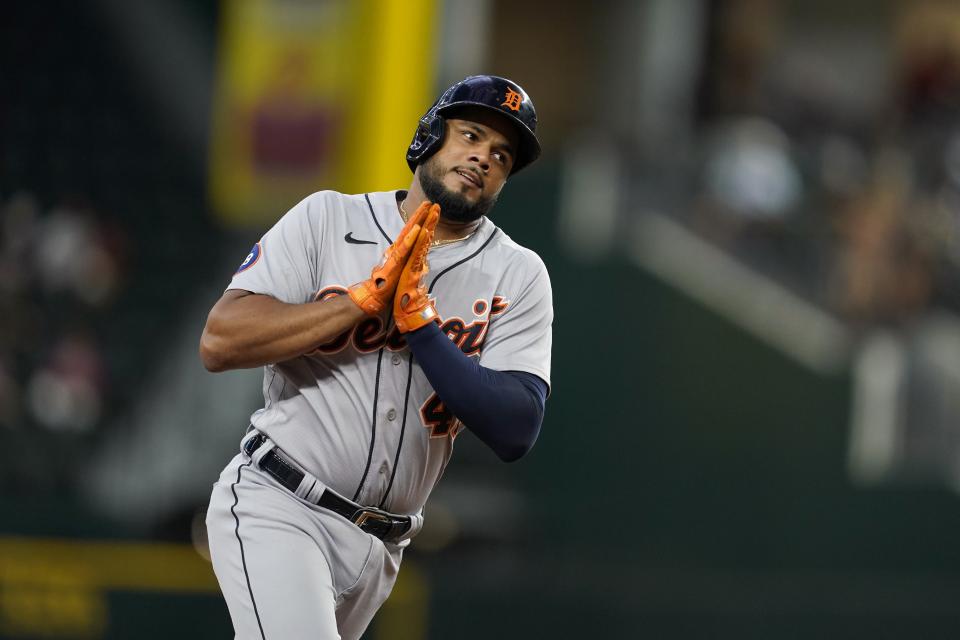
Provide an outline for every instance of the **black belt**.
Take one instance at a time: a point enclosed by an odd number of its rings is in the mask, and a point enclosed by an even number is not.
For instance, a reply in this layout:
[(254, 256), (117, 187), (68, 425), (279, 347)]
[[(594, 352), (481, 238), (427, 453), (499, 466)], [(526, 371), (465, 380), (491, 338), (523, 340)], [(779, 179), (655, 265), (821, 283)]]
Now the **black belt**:
[[(350, 521), (362, 530), (383, 540), (392, 541), (401, 537), (410, 529), (411, 519), (407, 516), (399, 516), (374, 508), (361, 506), (341, 497), (330, 490), (326, 488), (317, 501), (317, 505), (334, 512)], [(292, 465), (274, 447), (261, 458), (259, 466), (290, 491), (296, 493), (305, 475)], [(246, 442), (243, 448), (245, 453), (250, 456), (266, 441), (266, 435), (259, 434)]]

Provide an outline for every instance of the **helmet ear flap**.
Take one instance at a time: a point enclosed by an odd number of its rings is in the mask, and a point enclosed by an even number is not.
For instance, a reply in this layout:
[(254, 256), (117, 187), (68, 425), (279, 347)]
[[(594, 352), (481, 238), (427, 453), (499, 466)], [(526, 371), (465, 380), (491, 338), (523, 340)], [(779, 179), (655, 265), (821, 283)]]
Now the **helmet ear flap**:
[(430, 111), (420, 120), (413, 141), (408, 150), (407, 157), (408, 163), (413, 171), (414, 167), (428, 158), (440, 148), (445, 132), (445, 119), (437, 113)]
[(433, 117), (429, 124), (429, 136), (431, 140), (431, 144), (437, 145), (437, 150), (442, 142), (445, 132), (445, 118), (438, 114)]
[(416, 140), (422, 144), (427, 139), (431, 131), (432, 119), (433, 118), (425, 117), (420, 119), (416, 135)]

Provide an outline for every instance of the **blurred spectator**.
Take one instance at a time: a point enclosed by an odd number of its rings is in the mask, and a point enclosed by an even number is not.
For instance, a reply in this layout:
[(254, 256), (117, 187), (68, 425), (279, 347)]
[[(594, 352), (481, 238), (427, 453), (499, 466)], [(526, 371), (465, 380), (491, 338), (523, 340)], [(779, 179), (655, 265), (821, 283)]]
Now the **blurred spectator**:
[(706, 186), (711, 201), (717, 205), (719, 213), (744, 220), (775, 220), (784, 218), (797, 206), (801, 190), (800, 176), (790, 155), (790, 143), (786, 135), (773, 123), (758, 118), (747, 118), (723, 127), (710, 147), (706, 164)]
[(694, 211), (692, 226), (719, 246), (859, 328), (877, 324), (904, 326), (937, 306), (960, 307), (951, 291), (960, 281), (960, 93), (960, 3), (920, 0), (893, 6), (869, 20), (837, 21), (832, 13), (779, 2), (732, 0), (717, 5), (703, 76), (699, 136), (693, 143), (706, 149), (699, 169), (701, 178), (684, 211)]
[(125, 234), (89, 208), (63, 203), (44, 215), (34, 196), (19, 192), (0, 205), (3, 215), (0, 240), (0, 312), (4, 320), (0, 328), (0, 424), (12, 429), (34, 424), (54, 431), (86, 431), (96, 426), (102, 417), (108, 378), (102, 347), (94, 333), (86, 329), (108, 313), (120, 289), (125, 261)]
[(711, 130), (702, 169), (701, 190), (694, 207), (695, 217), (693, 223), (696, 230), (727, 250), (739, 255), (766, 273), (787, 277), (789, 272), (803, 269), (802, 245), (798, 247), (791, 227), (802, 203), (804, 192), (801, 172), (793, 156), (791, 142), (785, 132), (771, 121), (756, 116), (724, 121)]
[(105, 380), (104, 364), (98, 347), (90, 335), (82, 331), (73, 331), (59, 339), (52, 351), (48, 362), (33, 372), (28, 384), (28, 400), (31, 413), (39, 424), (51, 430), (83, 431), (94, 427), (101, 416), (102, 396)]
[(833, 305), (842, 315), (858, 325), (878, 323), (902, 323), (919, 315), (929, 304), (933, 286), (934, 248), (924, 232), (918, 203), (910, 199), (910, 184), (905, 159), (892, 157), (882, 164), (876, 177), (864, 191), (839, 213), (837, 228), (839, 242), (831, 294)]
[(104, 234), (91, 214), (68, 207), (59, 207), (44, 219), (37, 239), (36, 254), (36, 264), (41, 285), (46, 294), (68, 293), (90, 306), (101, 306), (110, 299), (118, 284), (118, 263), (104, 242)]

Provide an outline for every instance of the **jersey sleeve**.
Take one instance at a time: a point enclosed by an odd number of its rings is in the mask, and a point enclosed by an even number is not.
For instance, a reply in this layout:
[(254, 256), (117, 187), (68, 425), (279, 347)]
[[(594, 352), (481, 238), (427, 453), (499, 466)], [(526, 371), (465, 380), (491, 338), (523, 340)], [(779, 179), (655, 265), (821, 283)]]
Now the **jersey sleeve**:
[(525, 275), (512, 299), (508, 297), (503, 302), (507, 307), (491, 316), (488, 332), (480, 357), (480, 365), (500, 371), (522, 371), (536, 375), (550, 385), (553, 310), (551, 282), (545, 266), (538, 256), (533, 256), (528, 263)]
[(300, 202), (282, 217), (254, 246), (234, 275), (227, 289), (242, 289), (253, 293), (269, 295), (285, 303), (302, 303), (311, 301), (317, 290), (319, 262), (319, 245), (321, 241), (324, 201), (321, 194), (315, 194)]

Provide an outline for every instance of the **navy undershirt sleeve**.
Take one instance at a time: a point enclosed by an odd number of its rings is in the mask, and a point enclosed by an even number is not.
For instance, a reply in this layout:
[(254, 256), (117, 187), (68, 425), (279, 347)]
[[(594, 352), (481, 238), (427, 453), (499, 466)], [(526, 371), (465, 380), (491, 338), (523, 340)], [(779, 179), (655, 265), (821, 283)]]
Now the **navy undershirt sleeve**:
[(546, 383), (536, 375), (517, 371), (498, 371), (481, 366), (476, 359), (466, 356), (435, 324), (431, 324), (404, 335), (427, 378), (442, 401), (462, 423), (474, 433), (503, 460), (508, 462), (517, 460), (531, 449), (539, 433), (548, 389)]

